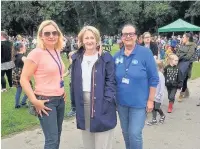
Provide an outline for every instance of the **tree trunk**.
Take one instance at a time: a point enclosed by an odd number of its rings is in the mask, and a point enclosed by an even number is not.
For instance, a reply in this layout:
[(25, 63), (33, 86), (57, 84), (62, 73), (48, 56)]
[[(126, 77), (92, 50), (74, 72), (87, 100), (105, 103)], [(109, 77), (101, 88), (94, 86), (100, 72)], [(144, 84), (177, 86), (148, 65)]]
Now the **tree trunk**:
[(24, 26), (22, 22), (20, 24), (24, 32), (28, 35), (28, 31)]
[(191, 24), (194, 24), (194, 16), (191, 16)]

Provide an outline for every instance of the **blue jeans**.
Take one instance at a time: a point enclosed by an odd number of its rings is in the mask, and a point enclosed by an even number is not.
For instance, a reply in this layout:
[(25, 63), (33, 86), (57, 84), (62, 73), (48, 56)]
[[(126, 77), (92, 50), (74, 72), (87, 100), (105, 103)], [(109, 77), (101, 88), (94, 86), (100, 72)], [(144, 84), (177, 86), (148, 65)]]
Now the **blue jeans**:
[[(17, 87), (17, 89), (15, 97), (15, 106), (19, 106), (20, 104), (20, 98), (22, 91), (22, 87)], [(26, 104), (26, 102), (27, 98), (28, 98), (26, 94), (25, 94), (23, 98), (22, 99), (21, 103), (22, 105)]]
[(124, 139), (126, 147), (126, 149), (143, 149), (143, 142), (142, 135), (142, 131), (144, 127), (146, 118), (146, 108), (135, 108), (118, 105), (118, 110), (121, 126)]
[(46, 106), (52, 109), (52, 111), (48, 111), (49, 116), (47, 116), (44, 114), (43, 113), (42, 117), (38, 116), (45, 138), (45, 144), (44, 149), (59, 149), (61, 132), (62, 130), (62, 125), (64, 117), (65, 105), (64, 99), (63, 96), (51, 97), (46, 98), (42, 98), (42, 96), (35, 96), (40, 100), (44, 100), (49, 99), (49, 102), (46, 102), (45, 105)]

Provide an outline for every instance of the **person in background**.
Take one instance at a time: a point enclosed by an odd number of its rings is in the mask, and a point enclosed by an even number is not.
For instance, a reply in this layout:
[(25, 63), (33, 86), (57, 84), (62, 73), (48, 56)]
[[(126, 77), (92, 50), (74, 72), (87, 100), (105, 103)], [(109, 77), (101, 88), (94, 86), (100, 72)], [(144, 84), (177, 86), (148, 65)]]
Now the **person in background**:
[(174, 54), (176, 54), (176, 50), (175, 50), (177, 46), (178, 42), (175, 36), (172, 36), (171, 45), (172, 50)]
[(137, 41), (137, 44), (142, 44), (143, 42), (143, 35), (140, 35)]
[(143, 35), (143, 43), (140, 45), (147, 47), (145, 48), (149, 48), (152, 52), (155, 59), (159, 58), (158, 57), (158, 47), (156, 43), (152, 42), (151, 41), (151, 34), (149, 32), (145, 32)]
[[(62, 125), (64, 117), (65, 105), (65, 99), (64, 82), (63, 78), (65, 67), (63, 62), (61, 58), (60, 52), (63, 47), (63, 35), (55, 22), (51, 20), (45, 20), (40, 24), (37, 35), (37, 47), (28, 54), (26, 61), (25, 60), (20, 80), (20, 84), (28, 97), (30, 101), (33, 105), (38, 115), (38, 118), (44, 134), (45, 142), (44, 149), (59, 149), (61, 133), (62, 131)], [(29, 81), (33, 75), (35, 82), (35, 89), (34, 92)]]
[(192, 69), (192, 65), (195, 60), (195, 51), (196, 45), (193, 41), (193, 37), (192, 33), (186, 33), (183, 35), (182, 44), (180, 48), (179, 48), (177, 52), (177, 56), (179, 57), (179, 61), (178, 66), (182, 74), (182, 78), (180, 78), (183, 83), (183, 87), (180, 93), (179, 98), (180, 103), (184, 97), (185, 98), (189, 97), (189, 90), (187, 84), (188, 80), (191, 76)]
[(115, 64), (116, 69), (115, 76), (117, 83), (117, 109), (119, 114), (120, 122), (125, 143), (127, 149), (142, 149), (143, 147), (142, 131), (144, 127), (146, 118), (146, 112), (152, 112), (154, 105), (154, 99), (156, 91), (156, 88), (159, 82), (159, 79), (157, 70), (155, 60), (151, 51), (151, 50), (143, 46), (136, 44), (137, 36), (137, 31), (134, 25), (128, 24), (122, 28), (122, 39), (124, 47), (117, 52), (114, 56)]
[(162, 61), (157, 60), (157, 65), (159, 77), (159, 83), (156, 89), (156, 93), (154, 103), (154, 108), (152, 112), (152, 117), (153, 115), (152, 121), (148, 122), (147, 125), (153, 125), (157, 124), (157, 118), (156, 120), (157, 115), (157, 111), (160, 115), (159, 123), (160, 121), (160, 123), (164, 123), (165, 117), (165, 115), (161, 108), (161, 105), (164, 99), (165, 83), (165, 78), (163, 74), (164, 66), (162, 62)]
[(109, 51), (111, 51), (112, 50), (113, 40), (111, 36), (110, 36), (108, 40), (109, 47)]
[(79, 48), (77, 52), (72, 55), (72, 65), (71, 84), (72, 100), (75, 100), (76, 108), (76, 114), (77, 128), (82, 130), (82, 134), (83, 144), (85, 149), (112, 149), (112, 145), (114, 137), (114, 129), (117, 123), (116, 108), (116, 91), (115, 72), (115, 68), (114, 61), (112, 57), (109, 52), (102, 52), (100, 44), (100, 33), (95, 27), (91, 26), (86, 26), (81, 29), (78, 35), (78, 42)]
[(13, 53), (13, 46), (12, 41), (11, 43), (8, 39), (8, 36), (6, 32), (2, 31), (1, 32), (1, 92), (3, 92), (7, 91), (6, 87), (6, 83), (5, 74), (6, 74), (10, 88), (12, 88), (12, 70), (15, 66), (13, 61), (12, 59), (14, 54)]
[(181, 75), (180, 70), (179, 70), (177, 65), (178, 63), (178, 59), (177, 55), (173, 54), (172, 54), (170, 55), (169, 56), (169, 64), (164, 68), (165, 84), (167, 88), (168, 94), (169, 103), (168, 108), (168, 113), (172, 113), (173, 109), (174, 101), (175, 101), (175, 97), (177, 90), (182, 88), (182, 82), (180, 81)]
[(22, 106), (23, 106), (27, 105), (26, 101), (28, 97), (27, 97), (26, 93), (24, 96), (21, 102), (21, 105), (20, 102), (20, 97), (22, 92), (22, 88), (20, 83), (20, 79), (23, 66), (24, 66), (24, 62), (26, 58), (24, 55), (24, 54), (26, 51), (26, 47), (24, 43), (20, 42), (16, 42), (14, 45), (14, 50), (18, 53), (15, 56), (15, 61), (14, 59), (15, 67), (13, 70), (13, 87), (14, 85), (17, 89), (15, 97), (15, 108), (17, 109), (21, 107)]

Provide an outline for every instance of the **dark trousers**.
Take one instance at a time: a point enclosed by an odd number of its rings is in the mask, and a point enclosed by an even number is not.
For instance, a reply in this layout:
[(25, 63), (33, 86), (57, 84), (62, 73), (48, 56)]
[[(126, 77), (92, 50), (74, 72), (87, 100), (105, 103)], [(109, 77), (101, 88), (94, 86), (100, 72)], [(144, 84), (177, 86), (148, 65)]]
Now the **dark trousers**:
[(183, 84), (183, 86), (181, 92), (185, 92), (187, 88), (188, 76), (184, 79)]
[(155, 121), (156, 119), (157, 115), (157, 111), (159, 113), (161, 117), (165, 115), (164, 114), (161, 108), (161, 103), (155, 102), (154, 100), (154, 108), (152, 112), (153, 118)]
[[(15, 97), (15, 106), (19, 106), (20, 104), (20, 97), (22, 92), (22, 88), (23, 87), (19, 86), (18, 85)], [(21, 104), (22, 105), (26, 104), (26, 102), (27, 98), (28, 98), (26, 94), (25, 93), (22, 99)]]
[(173, 102), (174, 104), (175, 99), (176, 91), (177, 93), (177, 88), (172, 86), (167, 86), (168, 96), (169, 102)]
[(12, 69), (8, 69), (10, 70), (1, 70), (1, 83), (2, 89), (6, 89), (6, 84), (5, 73), (8, 79), (9, 86), (12, 87)]
[[(44, 149), (59, 149), (61, 133), (62, 129), (62, 125), (64, 117), (65, 105), (64, 98), (61, 96), (57, 97), (49, 97), (45, 99), (49, 99), (50, 101), (45, 103), (45, 107), (46, 106), (52, 109), (52, 111), (48, 111), (49, 116), (45, 116), (47, 115), (43, 114), (42, 117), (38, 116), (40, 121), (41, 126), (45, 137), (45, 144)], [(43, 98), (39, 98), (37, 99), (44, 100)]]

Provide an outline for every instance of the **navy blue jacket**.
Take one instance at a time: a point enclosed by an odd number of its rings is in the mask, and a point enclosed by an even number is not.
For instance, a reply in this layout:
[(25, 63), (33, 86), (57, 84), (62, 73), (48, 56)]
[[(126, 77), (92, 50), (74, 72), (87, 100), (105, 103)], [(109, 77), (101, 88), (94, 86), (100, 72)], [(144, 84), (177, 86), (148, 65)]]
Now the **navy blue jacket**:
[[(116, 90), (115, 71), (115, 67), (114, 60), (110, 54), (108, 53), (102, 53), (101, 57), (100, 54), (98, 58), (98, 59), (94, 65), (92, 70), (91, 93), (91, 105), (90, 128), (90, 132), (103, 132), (112, 129), (116, 126), (117, 122), (116, 111), (116, 102), (115, 104), (116, 96)], [(82, 72), (81, 65), (83, 57), (84, 51), (83, 49), (79, 49), (77, 53), (75, 53), (72, 57), (73, 62), (72, 63), (71, 83), (72, 87), (71, 91), (73, 100), (75, 100), (76, 107), (76, 111), (77, 129), (85, 130), (84, 106), (83, 94), (82, 81)]]

